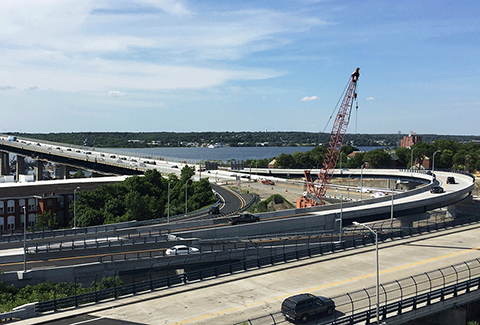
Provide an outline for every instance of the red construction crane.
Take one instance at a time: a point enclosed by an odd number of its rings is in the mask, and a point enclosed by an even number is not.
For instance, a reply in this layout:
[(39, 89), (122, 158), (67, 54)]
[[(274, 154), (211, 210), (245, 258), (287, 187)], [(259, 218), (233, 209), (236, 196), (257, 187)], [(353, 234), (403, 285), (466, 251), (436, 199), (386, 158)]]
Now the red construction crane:
[(352, 75), (346, 92), (340, 107), (337, 113), (336, 117), (330, 137), (329, 143), (317, 181), (313, 181), (309, 170), (305, 170), (304, 173), (307, 187), (307, 191), (297, 201), (297, 208), (303, 208), (324, 204), (323, 199), (331, 179), (339, 157), (341, 147), (342, 147), (350, 117), (354, 99), (356, 102), (357, 94), (355, 93), (360, 68), (356, 68)]

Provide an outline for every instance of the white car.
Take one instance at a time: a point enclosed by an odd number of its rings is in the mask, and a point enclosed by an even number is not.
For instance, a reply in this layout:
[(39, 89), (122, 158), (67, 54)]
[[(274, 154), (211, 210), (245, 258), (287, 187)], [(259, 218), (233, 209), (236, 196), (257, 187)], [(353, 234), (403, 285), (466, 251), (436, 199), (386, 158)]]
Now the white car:
[(166, 250), (165, 254), (170, 256), (173, 255), (182, 255), (195, 254), (200, 253), (200, 250), (197, 248), (193, 247), (189, 247), (185, 245), (176, 245)]
[(383, 192), (377, 192), (371, 195), (372, 198), (377, 198), (384, 197), (385, 195), (385, 193)]

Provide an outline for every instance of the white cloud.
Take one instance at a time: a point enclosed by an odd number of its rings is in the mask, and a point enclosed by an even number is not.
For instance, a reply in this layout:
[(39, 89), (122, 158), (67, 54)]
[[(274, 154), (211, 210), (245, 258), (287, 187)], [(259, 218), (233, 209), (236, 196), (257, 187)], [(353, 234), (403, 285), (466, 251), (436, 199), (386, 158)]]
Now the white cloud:
[(187, 15), (191, 13), (189, 9), (187, 7), (185, 3), (185, 1), (173, 0), (142, 0), (138, 2), (144, 2), (144, 3), (152, 5), (162, 10), (171, 15), (180, 16)]
[[(3, 1), (0, 5), (0, 37), (4, 45), (0, 45), (0, 85), (7, 84), (19, 89), (27, 89), (33, 86), (45, 89), (73, 92), (80, 91), (107, 91), (111, 89), (181, 89), (214, 87), (232, 80), (259, 80), (283, 76), (285, 72), (246, 67), (239, 60), (253, 53), (281, 47), (289, 43), (291, 35), (324, 23), (319, 19), (302, 17), (293, 13), (264, 9), (232, 10), (218, 11), (214, 8), (206, 10), (200, 6), (189, 7), (189, 2), (182, 0), (133, 0), (126, 2), (110, 0), (51, 0), (47, 1), (27, 0)], [(225, 65), (224, 60), (234, 61), (237, 65)]]
[(370, 101), (375, 101), (375, 98), (373, 97), (369, 97), (365, 100)]
[(109, 90), (108, 95), (111, 97), (122, 97), (128, 95), (124, 92), (118, 91), (112, 91), (114, 90), (110, 91)]
[(311, 97), (305, 96), (307, 97), (304, 97), (300, 100), (303, 101), (312, 101), (319, 100), (321, 99), (316, 96), (309, 96)]

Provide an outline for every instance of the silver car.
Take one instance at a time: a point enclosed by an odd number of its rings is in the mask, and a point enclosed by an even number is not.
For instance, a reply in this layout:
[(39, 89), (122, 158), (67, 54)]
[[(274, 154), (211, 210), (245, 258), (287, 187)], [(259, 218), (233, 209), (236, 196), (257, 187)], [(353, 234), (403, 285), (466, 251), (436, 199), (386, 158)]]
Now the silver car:
[(196, 254), (200, 253), (199, 249), (194, 247), (189, 247), (185, 245), (176, 245), (166, 250), (165, 254), (170, 256), (175, 255), (181, 255)]

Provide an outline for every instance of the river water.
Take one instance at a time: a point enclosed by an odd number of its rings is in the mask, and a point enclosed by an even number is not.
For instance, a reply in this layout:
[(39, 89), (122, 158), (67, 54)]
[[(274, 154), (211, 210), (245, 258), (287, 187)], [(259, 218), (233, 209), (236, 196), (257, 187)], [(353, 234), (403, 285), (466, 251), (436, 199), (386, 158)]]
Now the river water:
[[(109, 149), (99, 148), (96, 150), (121, 154), (128, 156), (134, 156), (155, 159), (161, 159), (169, 161), (176, 161), (178, 162), (185, 161), (189, 163), (197, 163), (203, 161), (221, 161), (226, 162), (233, 159), (237, 161), (251, 159), (269, 159), (274, 158), (283, 153), (288, 154), (292, 154), (296, 151), (304, 152), (312, 150), (315, 147), (230, 147), (208, 148), (200, 147), (164, 148), (160, 147), (158, 148), (113, 148)], [(365, 151), (369, 151), (383, 147), (358, 147), (359, 150)]]

